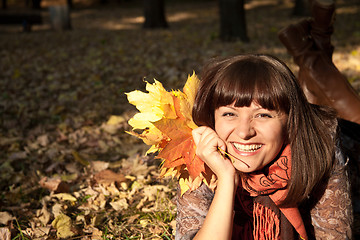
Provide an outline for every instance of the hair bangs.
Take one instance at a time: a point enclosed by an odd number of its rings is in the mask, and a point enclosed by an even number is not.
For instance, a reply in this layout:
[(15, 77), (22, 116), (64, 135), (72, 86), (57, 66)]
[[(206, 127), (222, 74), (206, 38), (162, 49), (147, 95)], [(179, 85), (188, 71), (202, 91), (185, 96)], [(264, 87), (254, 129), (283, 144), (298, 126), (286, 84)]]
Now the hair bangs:
[[(268, 81), (264, 81), (260, 80), (254, 89), (253, 100), (255, 102), (262, 107), (269, 110), (274, 110), (279, 112), (283, 112), (287, 114), (289, 113), (290, 109), (290, 101), (289, 97), (286, 93), (281, 87), (282, 86), (275, 87), (272, 85), (269, 86)], [(236, 104), (235, 102), (235, 106), (237, 106)]]
[[(244, 106), (250, 106), (253, 99), (253, 90), (248, 82), (238, 78), (239, 79), (228, 77), (226, 79), (220, 80), (214, 92), (213, 101), (214, 105), (214, 109), (224, 106), (230, 105), (235, 102), (237, 106), (241, 107)], [(244, 82), (244, 84), (241, 83)]]
[(212, 100), (214, 109), (216, 109), (222, 106), (233, 104), (237, 107), (250, 106), (252, 102), (259, 104), (262, 108), (288, 113), (290, 105), (290, 100), (286, 90), (281, 82), (283, 78), (275, 69), (262, 61), (249, 61), (245, 62), (240, 62), (233, 64), (229, 67), (225, 68), (220, 77), (218, 75), (218, 82), (215, 88), (214, 95)]

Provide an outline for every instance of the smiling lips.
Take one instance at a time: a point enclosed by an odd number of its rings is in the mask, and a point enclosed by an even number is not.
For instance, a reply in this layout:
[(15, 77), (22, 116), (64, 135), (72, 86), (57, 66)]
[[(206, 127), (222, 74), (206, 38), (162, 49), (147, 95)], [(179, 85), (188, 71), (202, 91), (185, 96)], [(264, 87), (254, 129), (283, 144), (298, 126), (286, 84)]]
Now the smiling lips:
[(246, 145), (233, 142), (232, 144), (238, 151), (247, 153), (251, 153), (255, 152), (263, 146), (263, 144), (248, 144)]

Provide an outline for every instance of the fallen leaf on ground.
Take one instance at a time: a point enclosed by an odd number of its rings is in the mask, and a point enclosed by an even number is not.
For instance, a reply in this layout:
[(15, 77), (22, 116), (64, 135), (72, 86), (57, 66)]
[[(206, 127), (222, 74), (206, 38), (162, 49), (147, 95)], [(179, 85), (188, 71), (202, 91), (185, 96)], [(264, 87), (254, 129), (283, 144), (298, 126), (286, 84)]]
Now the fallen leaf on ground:
[(9, 229), (5, 227), (1, 227), (0, 230), (0, 239), (3, 240), (11, 240), (11, 233)]
[(52, 223), (52, 225), (57, 231), (57, 236), (60, 238), (68, 238), (73, 236), (76, 235), (75, 229), (72, 224), (71, 218), (64, 214), (60, 214), (60, 215), (56, 217)]
[(59, 193), (57, 194), (53, 194), (52, 197), (54, 197), (60, 200), (65, 201), (69, 201), (74, 202), (78, 200), (73, 196), (71, 194), (65, 193)]
[(69, 192), (69, 190), (70, 186), (59, 178), (49, 178), (45, 177), (41, 179), (39, 183), (41, 187), (45, 188), (56, 193), (64, 193)]
[(97, 183), (102, 184), (110, 184), (116, 182), (123, 182), (127, 180), (125, 176), (122, 174), (116, 173), (110, 170), (106, 169), (97, 173), (94, 175), (94, 179)]
[(122, 198), (124, 199), (115, 200), (117, 201), (110, 202), (110, 205), (117, 211), (126, 210), (129, 206), (129, 204), (128, 204), (126, 199)]
[(8, 222), (14, 219), (14, 218), (10, 213), (6, 212), (0, 212), (0, 224), (7, 225)]

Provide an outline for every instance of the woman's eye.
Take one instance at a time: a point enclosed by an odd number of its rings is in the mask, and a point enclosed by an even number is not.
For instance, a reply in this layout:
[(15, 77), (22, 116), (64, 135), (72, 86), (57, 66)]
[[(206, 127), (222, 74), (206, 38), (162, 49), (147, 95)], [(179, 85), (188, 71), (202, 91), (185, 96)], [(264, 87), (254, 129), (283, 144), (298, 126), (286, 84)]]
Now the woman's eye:
[(225, 117), (230, 117), (235, 116), (235, 114), (230, 112), (226, 112), (221, 115)]
[(266, 113), (258, 113), (260, 114), (256, 114), (255, 117), (256, 118), (270, 118), (274, 117), (270, 114)]

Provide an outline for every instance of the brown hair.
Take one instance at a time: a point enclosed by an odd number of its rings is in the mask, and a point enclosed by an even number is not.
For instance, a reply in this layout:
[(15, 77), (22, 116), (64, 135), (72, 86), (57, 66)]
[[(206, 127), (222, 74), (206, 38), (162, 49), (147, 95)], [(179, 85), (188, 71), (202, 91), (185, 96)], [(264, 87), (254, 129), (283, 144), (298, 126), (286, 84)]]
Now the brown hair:
[(290, 205), (297, 204), (308, 197), (314, 187), (330, 174), (333, 163), (334, 140), (329, 127), (329, 122), (333, 123), (334, 116), (333, 112), (311, 105), (307, 101), (295, 77), (289, 68), (281, 61), (273, 56), (261, 54), (248, 54), (231, 57), (226, 59), (213, 61), (204, 68), (201, 75), (201, 83), (195, 99), (193, 110), (193, 120), (198, 125), (207, 126), (214, 129), (214, 112), (219, 107), (235, 103), (235, 107), (250, 106), (252, 100), (266, 109), (279, 111), (288, 115), (287, 130), (287, 140), (290, 145), (292, 154), (292, 169), (291, 179), (288, 185), (289, 192), (282, 205)]

